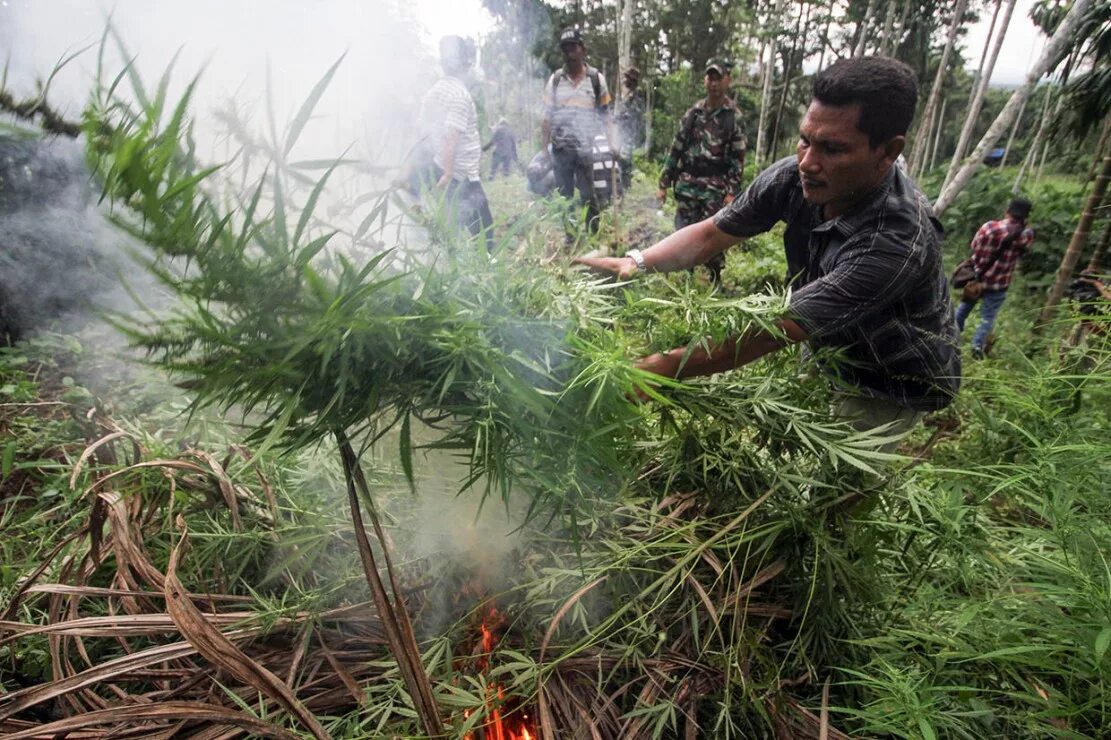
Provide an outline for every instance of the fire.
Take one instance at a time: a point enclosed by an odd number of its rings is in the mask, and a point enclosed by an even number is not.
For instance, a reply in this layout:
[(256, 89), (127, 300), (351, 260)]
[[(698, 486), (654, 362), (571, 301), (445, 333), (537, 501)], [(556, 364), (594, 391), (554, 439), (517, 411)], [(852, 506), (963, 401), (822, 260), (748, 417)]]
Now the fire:
[[(480, 730), (466, 735), (464, 740), (536, 740), (534, 723), (526, 710), (515, 698), (511, 697), (507, 701), (502, 684), (496, 684), (490, 688), (486, 701), (487, 720)], [(499, 641), (499, 632), (505, 624), (505, 616), (491, 605), (479, 627), (481, 652), (475, 662), (476, 668), (484, 674), (489, 668), (489, 658)], [(470, 712), (464, 712), (465, 717), (470, 716)]]

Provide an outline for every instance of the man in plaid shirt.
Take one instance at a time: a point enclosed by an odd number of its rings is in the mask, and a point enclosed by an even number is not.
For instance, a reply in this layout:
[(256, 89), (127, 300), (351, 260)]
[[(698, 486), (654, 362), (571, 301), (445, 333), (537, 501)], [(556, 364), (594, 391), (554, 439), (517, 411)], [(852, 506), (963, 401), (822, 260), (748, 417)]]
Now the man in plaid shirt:
[(839, 60), (816, 76), (811, 103), (801, 124), (797, 155), (774, 163), (758, 176), (750, 187), (712, 218), (687, 226), (644, 251), (630, 250), (625, 257), (583, 257), (577, 262), (626, 280), (638, 272), (666, 272), (691, 268), (747, 238), (785, 222), (784, 245), (792, 286), (788, 315), (779, 321), (777, 333), (754, 329), (715, 343), (653, 354), (637, 363), (640, 368), (666, 377), (681, 379), (731, 370), (796, 341), (838, 352), (842, 359), (835, 367), (824, 352), (819, 366), (828, 371), (838, 396), (835, 412), (860, 430), (882, 427), (891, 435), (908, 432), (927, 412), (948, 406), (959, 387), (961, 370), (956, 327), (941, 255), (941, 228), (925, 196), (895, 164), (905, 145), (905, 137), (918, 99), (915, 73), (902, 62), (877, 56)]
[[(1011, 201), (1003, 219), (985, 223), (978, 231), (971, 243), (973, 266), (977, 281), (983, 283), (981, 315), (981, 323), (972, 340), (972, 356), (978, 359), (983, 359), (986, 339), (990, 335), (999, 311), (1003, 303), (1019, 258), (1028, 250), (1034, 239), (1034, 232), (1026, 224), (1032, 205), (1027, 199), (1017, 198)], [(965, 323), (975, 304), (963, 299), (956, 311), (956, 319), (959, 330), (963, 331)]]

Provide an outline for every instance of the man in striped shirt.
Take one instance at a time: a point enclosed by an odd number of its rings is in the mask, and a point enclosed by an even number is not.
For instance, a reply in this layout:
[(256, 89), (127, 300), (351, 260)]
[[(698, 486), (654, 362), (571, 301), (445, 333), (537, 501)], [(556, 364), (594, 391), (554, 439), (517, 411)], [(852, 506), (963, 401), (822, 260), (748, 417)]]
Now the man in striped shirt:
[(487, 249), (493, 248), (492, 217), (487, 198), (480, 181), (481, 144), (475, 105), (463, 79), (474, 60), (473, 44), (458, 36), (445, 36), (440, 41), (441, 65), (445, 75), (423, 95), (418, 121), (427, 146), (433, 150), (431, 178), (443, 193), (448, 207), (453, 208), (460, 223), (474, 235), (484, 234)]
[[(1033, 204), (1022, 198), (1014, 198), (1008, 207), (1003, 219), (989, 222), (982, 225), (971, 243), (973, 268), (978, 282), (984, 286), (981, 295), (981, 322), (972, 340), (972, 356), (980, 360), (984, 356), (986, 340), (991, 333), (998, 313), (1003, 304), (1019, 258), (1029, 249), (1034, 239), (1034, 231), (1027, 226), (1027, 220)], [(956, 319), (959, 330), (963, 332), (966, 321), (976, 303), (963, 299), (956, 311)]]

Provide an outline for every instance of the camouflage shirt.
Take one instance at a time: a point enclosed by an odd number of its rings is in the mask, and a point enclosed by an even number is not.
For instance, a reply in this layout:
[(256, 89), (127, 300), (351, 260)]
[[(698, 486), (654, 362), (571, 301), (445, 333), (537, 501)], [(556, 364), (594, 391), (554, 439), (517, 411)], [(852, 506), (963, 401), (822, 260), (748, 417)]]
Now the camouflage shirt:
[(709, 178), (721, 181), (727, 191), (734, 194), (740, 192), (744, 165), (745, 143), (741, 113), (730, 98), (725, 98), (724, 104), (708, 111), (706, 98), (696, 102), (684, 115), (659, 180), (659, 189), (665, 189), (682, 180)]

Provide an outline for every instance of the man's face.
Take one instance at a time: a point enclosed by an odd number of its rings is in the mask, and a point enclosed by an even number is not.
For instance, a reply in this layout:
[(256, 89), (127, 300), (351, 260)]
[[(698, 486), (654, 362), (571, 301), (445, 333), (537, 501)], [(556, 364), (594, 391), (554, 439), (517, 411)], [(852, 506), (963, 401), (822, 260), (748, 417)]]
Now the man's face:
[(566, 65), (571, 66), (575, 66), (581, 64), (585, 57), (585, 47), (580, 43), (570, 42), (561, 44), (560, 48)]
[(728, 90), (730, 79), (729, 75), (723, 75), (715, 70), (706, 71), (704, 78), (704, 84), (707, 95), (713, 97), (724, 94)]
[(804, 196), (808, 202), (826, 207), (826, 215), (830, 217), (840, 214), (858, 198), (880, 183), (902, 150), (905, 140), (901, 135), (872, 148), (867, 135), (858, 128), (861, 105), (834, 106), (812, 101), (801, 124), (797, 155)]

